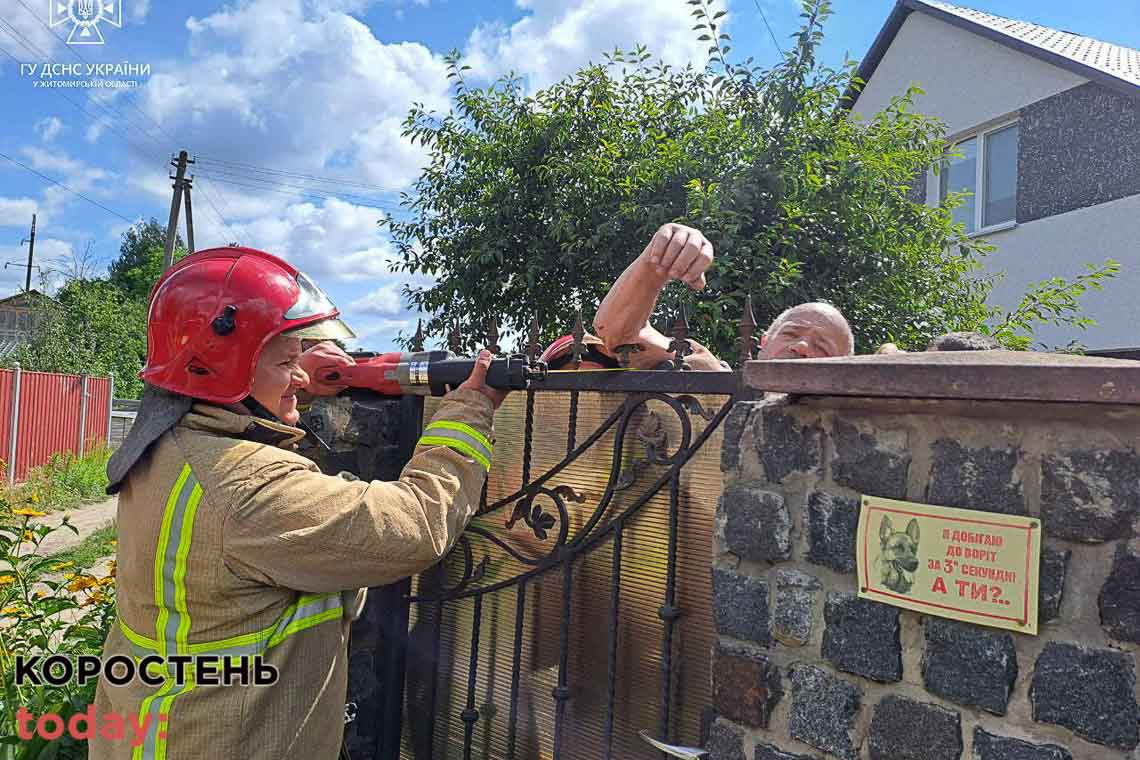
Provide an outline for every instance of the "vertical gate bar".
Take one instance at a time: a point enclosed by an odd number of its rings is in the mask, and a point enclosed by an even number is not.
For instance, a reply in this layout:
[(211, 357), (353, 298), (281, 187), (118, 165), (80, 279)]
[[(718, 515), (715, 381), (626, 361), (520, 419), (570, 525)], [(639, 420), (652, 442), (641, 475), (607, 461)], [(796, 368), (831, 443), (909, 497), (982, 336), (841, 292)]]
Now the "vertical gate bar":
[(552, 695), (556, 702), (553, 760), (560, 760), (564, 723), (565, 704), (570, 695), (567, 679), (570, 617), (571, 611), (570, 599), (573, 567), (573, 556), (569, 555), (564, 563), (563, 594), (562, 600), (563, 604), (560, 632), (560, 650), (558, 680), (558, 684), (552, 691)]
[(479, 645), (482, 604), (483, 594), (477, 594), (474, 598), (474, 607), (471, 640), (471, 646), (468, 678), (466, 707), (461, 714), (461, 718), (464, 724), (464, 743), (463, 754), (464, 760), (471, 760), (474, 728), (480, 714), (475, 707), (475, 698)]
[(675, 622), (681, 613), (675, 605), (677, 544), (678, 538), (680, 469), (675, 467), (670, 479), (670, 503), (667, 569), (665, 599), (658, 613), (664, 626), (662, 649), (662, 700), (661, 721), (659, 739), (670, 743), (673, 739), (671, 728), (672, 680), (672, 650)]
[(519, 583), (516, 604), (515, 634), (512, 661), (512, 676), (510, 698), (510, 709), (508, 727), (508, 737), (507, 760), (514, 760), (516, 748), (519, 684), (521, 665), (521, 652), (525, 612), (526, 584), (525, 580)]
[(609, 623), (608, 682), (606, 719), (604, 728), (605, 760), (610, 760), (612, 756), (612, 745), (614, 720), (618, 633), (618, 622), (622, 547), (624, 523), (618, 521), (614, 533), (611, 578), (610, 614)]
[(428, 739), (425, 743), (426, 753), (424, 760), (433, 760), (435, 744), (435, 723), (441, 649), (441, 638), (444, 603), (440, 601), (434, 604), (432, 656), (432, 665), (428, 704), (426, 716), (428, 725), (427, 730)]
[(524, 435), (524, 445), (522, 465), (522, 474), (521, 487), (525, 489), (529, 485), (530, 481), (532, 453), (535, 394), (535, 390), (527, 390)]
[[(376, 675), (382, 690), (380, 723), (381, 729), (376, 750), (378, 760), (398, 760), (400, 755), (408, 637), (410, 579), (403, 579), (397, 583), (375, 589), (382, 598), (391, 623), (381, 630), (381, 638), (384, 648), (376, 663)], [(400, 419), (398, 453), (401, 464), (411, 459), (422, 431), (424, 400), (422, 396), (406, 395), (400, 399)]]
[(576, 431), (578, 411), (579, 391), (573, 390), (571, 392), (569, 414), (567, 450), (568, 454), (572, 452), (576, 445)]

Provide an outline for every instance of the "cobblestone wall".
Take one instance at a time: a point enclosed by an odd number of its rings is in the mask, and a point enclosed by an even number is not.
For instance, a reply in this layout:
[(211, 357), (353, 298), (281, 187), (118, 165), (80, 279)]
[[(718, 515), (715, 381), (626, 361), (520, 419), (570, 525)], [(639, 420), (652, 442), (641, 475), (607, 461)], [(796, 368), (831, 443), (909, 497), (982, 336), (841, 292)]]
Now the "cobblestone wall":
[[(726, 422), (722, 466), (727, 480), (719, 504), (713, 578), (717, 644), (713, 652), (715, 718), (706, 743), (714, 760), (856, 760), (1119, 760), (1140, 758), (1140, 710), (1135, 670), (1140, 634), (1140, 538), (1140, 408), (1052, 403), (820, 399), (796, 403), (782, 398), (739, 404)], [(1042, 551), (1039, 636), (1028, 636), (934, 618), (857, 598), (854, 551), (861, 494), (1000, 513), (1041, 517), (1046, 535)]]

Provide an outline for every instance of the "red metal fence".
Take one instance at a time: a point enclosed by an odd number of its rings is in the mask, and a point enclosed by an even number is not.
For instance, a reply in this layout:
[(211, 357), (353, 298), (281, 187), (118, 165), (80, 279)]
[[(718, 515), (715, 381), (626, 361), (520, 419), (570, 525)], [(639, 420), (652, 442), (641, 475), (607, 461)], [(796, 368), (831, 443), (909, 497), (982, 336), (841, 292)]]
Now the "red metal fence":
[(0, 440), (3, 444), (0, 455), (8, 482), (23, 480), (30, 469), (47, 463), (53, 454), (64, 451), (77, 452), (81, 449), (86, 452), (107, 441), (113, 385), (110, 378), (15, 370), (0, 370)]

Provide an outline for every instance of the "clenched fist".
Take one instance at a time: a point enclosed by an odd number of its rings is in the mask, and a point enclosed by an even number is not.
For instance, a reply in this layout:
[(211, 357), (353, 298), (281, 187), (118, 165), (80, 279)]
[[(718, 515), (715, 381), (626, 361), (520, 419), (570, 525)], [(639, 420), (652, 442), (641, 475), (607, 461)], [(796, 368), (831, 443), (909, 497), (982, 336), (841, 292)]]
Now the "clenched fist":
[(673, 279), (683, 281), (695, 290), (702, 290), (706, 284), (704, 273), (712, 263), (714, 255), (713, 246), (698, 229), (674, 223), (669, 223), (662, 226), (655, 234), (641, 255), (658, 274)]

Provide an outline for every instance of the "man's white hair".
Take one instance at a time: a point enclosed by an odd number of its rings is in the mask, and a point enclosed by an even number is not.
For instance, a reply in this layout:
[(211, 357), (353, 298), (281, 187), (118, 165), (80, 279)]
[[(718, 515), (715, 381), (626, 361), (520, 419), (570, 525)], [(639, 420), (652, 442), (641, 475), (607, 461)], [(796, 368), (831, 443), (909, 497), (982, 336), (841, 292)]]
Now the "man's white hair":
[(839, 323), (842, 327), (844, 336), (848, 346), (847, 355), (852, 355), (854, 351), (854, 340), (853, 333), (846, 319), (837, 307), (824, 301), (802, 303), (789, 308), (780, 313), (772, 322), (765, 333), (770, 336), (785, 322), (799, 312), (813, 309), (824, 311), (837, 318)]

